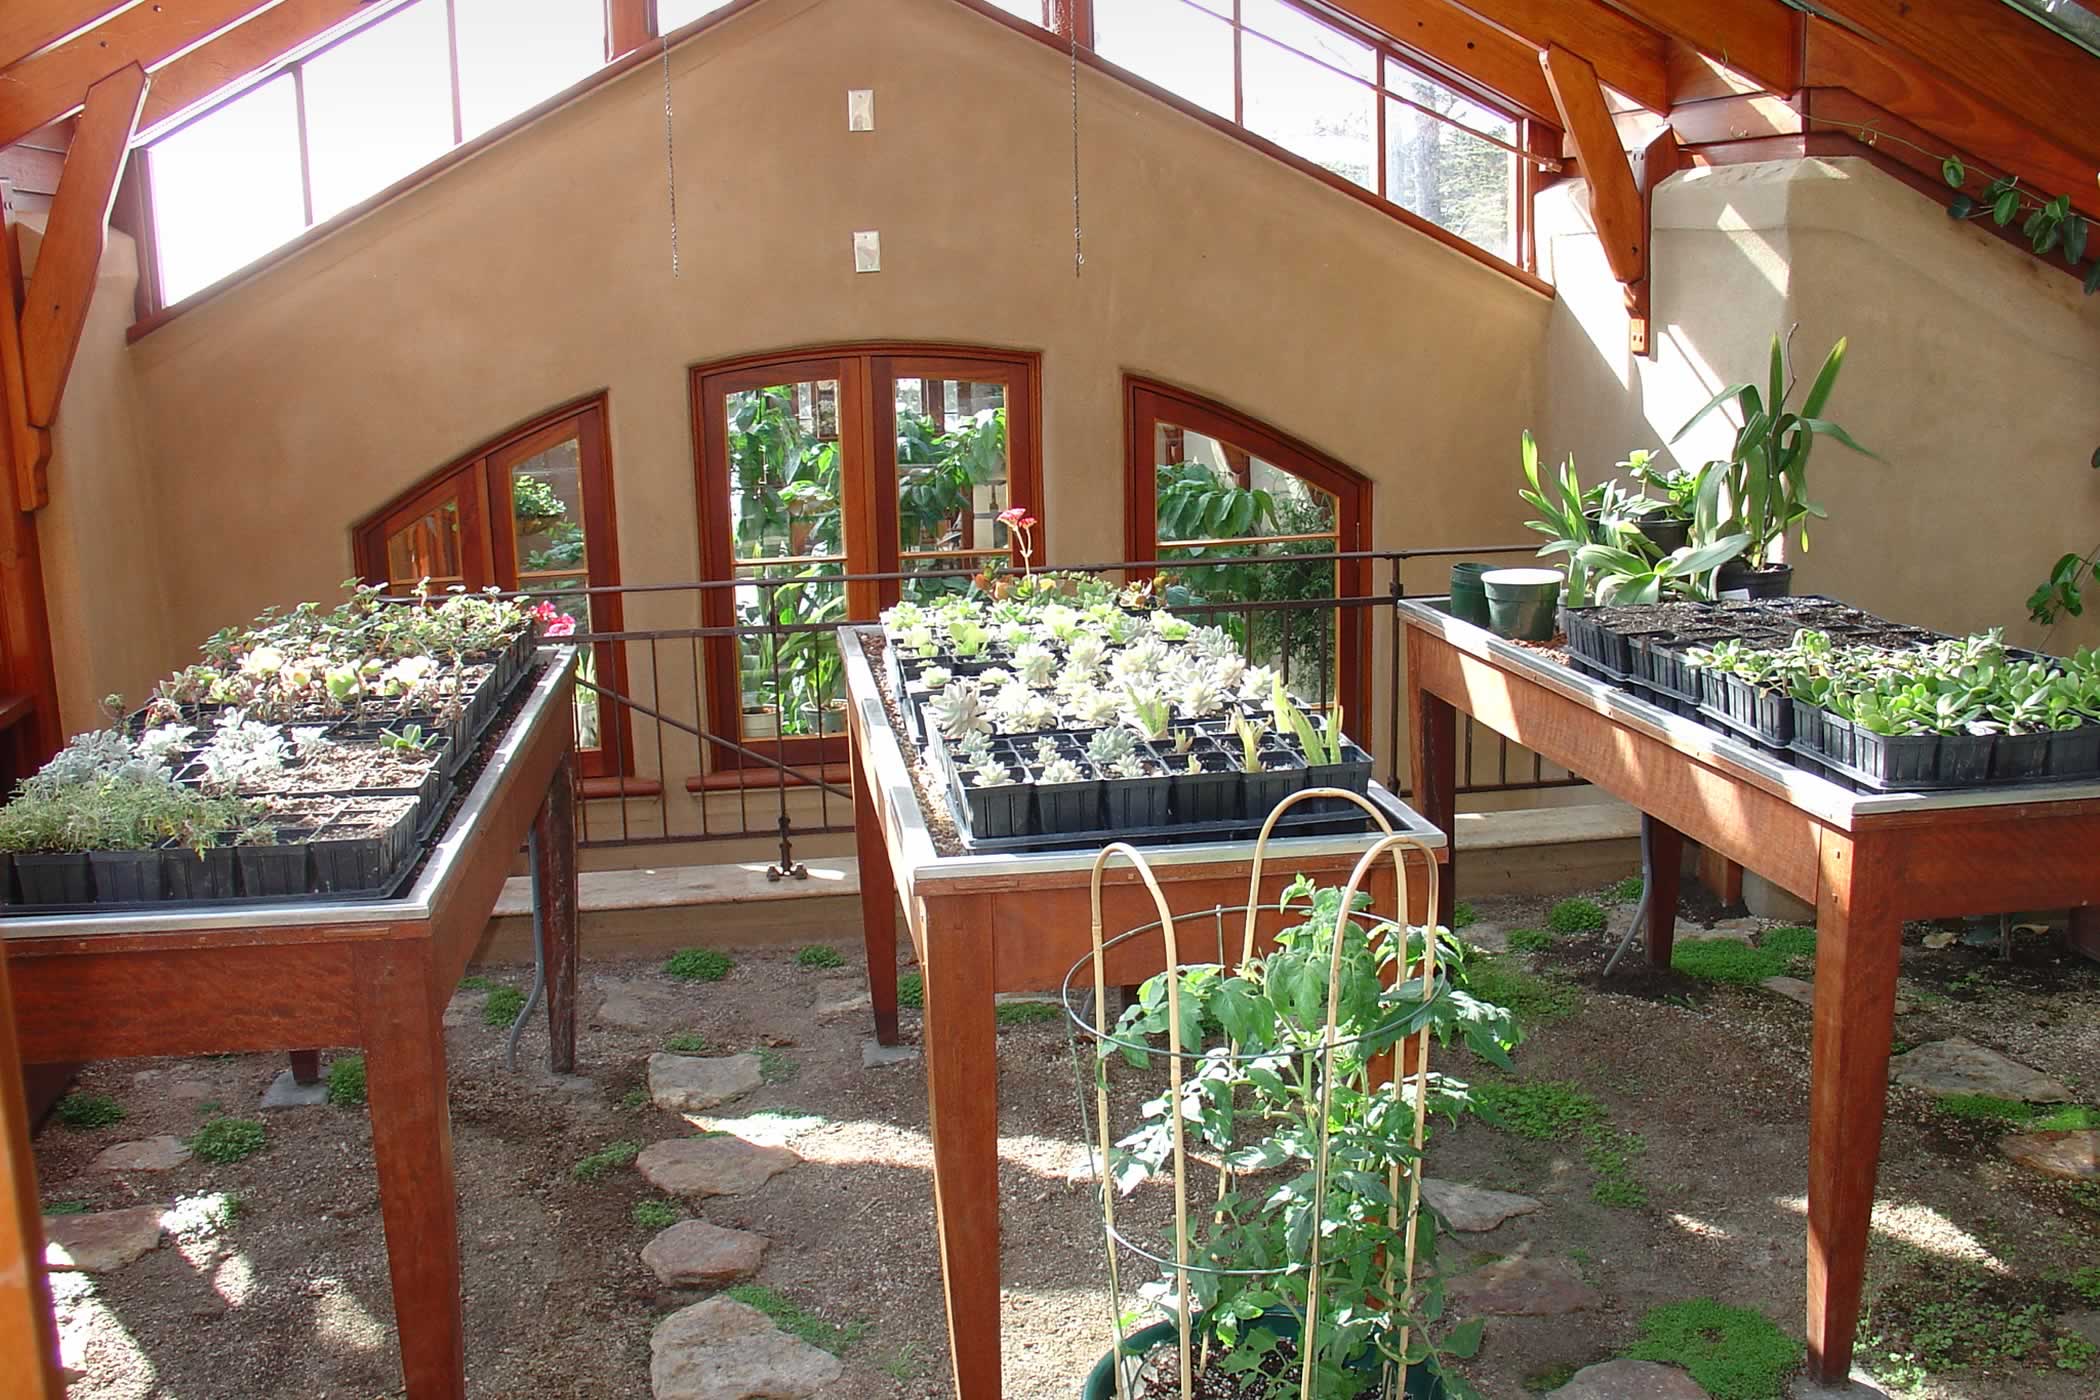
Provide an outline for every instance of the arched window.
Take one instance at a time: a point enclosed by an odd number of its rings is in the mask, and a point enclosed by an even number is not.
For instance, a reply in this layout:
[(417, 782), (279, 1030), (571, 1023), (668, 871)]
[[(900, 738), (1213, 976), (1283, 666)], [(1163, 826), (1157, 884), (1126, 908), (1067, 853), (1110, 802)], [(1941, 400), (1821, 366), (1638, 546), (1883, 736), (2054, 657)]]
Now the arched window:
[[(405, 594), (427, 577), (434, 592), (457, 585), (476, 590), (492, 585), (542, 596), (576, 618), (579, 630), (617, 631), (622, 624), (618, 593), (584, 595), (585, 587), (614, 587), (619, 581), (605, 398), (602, 394), (556, 410), (496, 439), (439, 471), (359, 523), (353, 532), (356, 567), (365, 580)], [(602, 704), (588, 687), (578, 687), (578, 747), (585, 776), (613, 776), (631, 769), (628, 716)], [(587, 649), (581, 663), (586, 678), (606, 677), (606, 688), (624, 694), (624, 662), (619, 645), (602, 642)]]
[[(706, 577), (742, 585), (708, 592), (704, 615), (709, 626), (743, 628), (742, 636), (709, 639), (709, 730), (747, 747), (779, 741), (783, 757), (844, 759), (841, 665), (830, 627), (848, 619), (869, 619), (907, 592), (918, 598), (966, 586), (967, 574), (1012, 557), (1012, 540), (997, 514), (1016, 503), (1041, 515), (1038, 470), (1038, 359), (1030, 354), (928, 346), (856, 346), (708, 365), (693, 371), (702, 560)], [(718, 747), (714, 767), (739, 767), (742, 755)], [(904, 580), (862, 577), (881, 574), (937, 575)], [(768, 625), (790, 630), (759, 636)]]
[(1291, 562), (1297, 556), (1348, 553), (1370, 547), (1371, 482), (1317, 450), (1211, 400), (1150, 380), (1129, 376), (1126, 381), (1126, 550), (1130, 560), (1161, 565), (1175, 606), (1233, 630), (1252, 661), (1279, 668), (1296, 695), (1326, 707), (1340, 703), (1352, 728), (1367, 724), (1367, 609), (1335, 606), (1331, 600), (1366, 596), (1371, 578), (1367, 560)]

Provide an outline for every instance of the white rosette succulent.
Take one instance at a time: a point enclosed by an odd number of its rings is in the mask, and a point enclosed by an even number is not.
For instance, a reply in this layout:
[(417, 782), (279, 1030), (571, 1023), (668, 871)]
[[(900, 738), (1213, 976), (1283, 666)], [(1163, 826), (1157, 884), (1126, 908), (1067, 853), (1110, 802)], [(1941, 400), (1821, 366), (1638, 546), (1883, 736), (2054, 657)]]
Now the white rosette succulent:
[(955, 739), (974, 733), (989, 733), (990, 717), (986, 709), (980, 687), (975, 682), (957, 681), (942, 689), (929, 703), (929, 715), (944, 737)]
[(927, 668), (919, 674), (919, 682), (927, 691), (936, 692), (947, 686), (954, 677), (950, 668), (935, 666)]
[(1167, 642), (1185, 642), (1195, 629), (1191, 623), (1170, 613), (1163, 608), (1150, 614), (1148, 626), (1160, 640)]
[(1074, 760), (1060, 757), (1042, 765), (1037, 782), (1049, 786), (1080, 783), (1086, 781), (1085, 773)]
[(1198, 655), (1208, 660), (1216, 660), (1237, 654), (1239, 649), (1237, 643), (1225, 629), (1213, 625), (1196, 629), (1189, 640), (1190, 647)]
[(1240, 699), (1264, 705), (1271, 703), (1273, 690), (1278, 678), (1278, 673), (1274, 668), (1258, 665), (1251, 665), (1246, 668), (1239, 681), (1238, 691)]
[(1089, 686), (1085, 690), (1074, 695), (1066, 702), (1065, 711), (1079, 726), (1091, 728), (1116, 724), (1122, 709), (1122, 703), (1116, 694)]
[(1014, 672), (1024, 684), (1035, 689), (1049, 688), (1057, 673), (1057, 657), (1045, 647), (1031, 642), (1020, 647), (1014, 652)]
[(1067, 656), (1069, 664), (1075, 668), (1090, 672), (1099, 668), (1106, 653), (1106, 642), (1100, 637), (1088, 631), (1077, 636), (1069, 644)]
[(1228, 696), (1211, 676), (1197, 672), (1184, 678), (1174, 697), (1174, 703), (1185, 717), (1200, 718), (1214, 714), (1224, 708)]

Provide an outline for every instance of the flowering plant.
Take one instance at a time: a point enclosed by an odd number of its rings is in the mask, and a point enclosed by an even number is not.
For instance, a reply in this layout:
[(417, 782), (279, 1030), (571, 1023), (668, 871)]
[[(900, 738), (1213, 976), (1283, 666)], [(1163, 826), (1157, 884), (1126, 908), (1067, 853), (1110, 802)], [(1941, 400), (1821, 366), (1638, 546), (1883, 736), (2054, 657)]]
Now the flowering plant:
[(547, 637), (571, 636), (576, 630), (575, 616), (559, 612), (550, 600), (542, 600), (531, 609), (531, 615), (540, 634)]
[(1022, 558), (1024, 577), (1032, 576), (1033, 530), (1039, 522), (1022, 505), (1014, 505), (997, 515), (998, 522), (1006, 525), (1015, 538), (1016, 547)]

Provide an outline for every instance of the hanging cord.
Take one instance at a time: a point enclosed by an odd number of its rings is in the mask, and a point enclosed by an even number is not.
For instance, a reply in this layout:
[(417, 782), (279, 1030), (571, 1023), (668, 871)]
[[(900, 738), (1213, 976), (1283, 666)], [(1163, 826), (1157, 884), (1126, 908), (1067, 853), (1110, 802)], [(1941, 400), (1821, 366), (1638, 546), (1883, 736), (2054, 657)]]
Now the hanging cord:
[(661, 52), (663, 83), (671, 268), (675, 280), (680, 274), (679, 235), (676, 201), (675, 148), (673, 132), (673, 106), (671, 84), (669, 36), (665, 35), (661, 40)]
[(1084, 261), (1081, 218), (1078, 44), (1076, 6), (1075, 0), (1065, 0), (1063, 22), (1068, 37), (1072, 149), (1072, 203), (1074, 223), (1074, 277), (1079, 278)]

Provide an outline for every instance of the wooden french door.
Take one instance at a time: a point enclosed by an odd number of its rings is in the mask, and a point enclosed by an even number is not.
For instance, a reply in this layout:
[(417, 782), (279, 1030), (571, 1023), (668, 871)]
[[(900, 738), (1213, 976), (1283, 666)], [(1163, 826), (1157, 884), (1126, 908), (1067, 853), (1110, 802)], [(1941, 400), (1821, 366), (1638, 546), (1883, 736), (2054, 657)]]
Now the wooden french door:
[[(967, 587), (969, 573), (1017, 558), (999, 512), (1018, 502), (1039, 515), (1038, 362), (1032, 355), (935, 347), (860, 346), (740, 360), (694, 370), (693, 387), (701, 555), (706, 578), (736, 585), (708, 590), (702, 606), (705, 625), (739, 631), (707, 643), (709, 729), (743, 749), (716, 744), (709, 766), (729, 769), (757, 762), (753, 754), (804, 764), (844, 760), (843, 695), (833, 625), (872, 618), (903, 596), (923, 598)], [(1038, 529), (1035, 559), (1044, 558)]]

